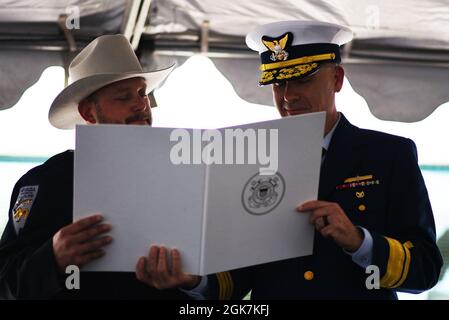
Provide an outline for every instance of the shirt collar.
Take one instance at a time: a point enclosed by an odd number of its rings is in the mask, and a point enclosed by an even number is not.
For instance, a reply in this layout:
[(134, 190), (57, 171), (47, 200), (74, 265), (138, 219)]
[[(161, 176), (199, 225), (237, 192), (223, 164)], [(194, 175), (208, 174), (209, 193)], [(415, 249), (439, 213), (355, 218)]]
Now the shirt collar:
[(338, 118), (336, 122), (328, 134), (324, 137), (323, 141), (322, 146), (326, 151), (328, 151), (329, 145), (330, 143), (335, 130), (341, 118), (341, 116), (339, 112), (338, 114)]

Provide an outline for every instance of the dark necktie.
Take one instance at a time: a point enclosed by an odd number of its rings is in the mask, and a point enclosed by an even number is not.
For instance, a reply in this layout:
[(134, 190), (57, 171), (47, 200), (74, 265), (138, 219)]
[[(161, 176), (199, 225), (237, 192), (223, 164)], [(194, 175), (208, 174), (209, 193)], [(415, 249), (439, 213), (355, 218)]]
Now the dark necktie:
[(323, 164), (326, 154), (327, 150), (324, 148), (322, 148), (322, 151), (321, 164)]

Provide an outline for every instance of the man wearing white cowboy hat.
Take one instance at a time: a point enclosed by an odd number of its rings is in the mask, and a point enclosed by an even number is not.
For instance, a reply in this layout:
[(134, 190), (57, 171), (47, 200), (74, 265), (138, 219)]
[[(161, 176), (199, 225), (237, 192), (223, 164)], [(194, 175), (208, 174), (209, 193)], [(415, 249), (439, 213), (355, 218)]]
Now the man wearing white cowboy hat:
[[(302, 214), (310, 214), (310, 222), (316, 229), (313, 255), (266, 264), (204, 277), (196, 290), (210, 298), (229, 299), (240, 299), (252, 289), (252, 299), (397, 299), (396, 291), (421, 292), (430, 288), (437, 282), (442, 263), (442, 259), (435, 242), (435, 224), (429, 199), (418, 164), (415, 144), (411, 140), (378, 132), (360, 129), (350, 124), (335, 107), (335, 94), (341, 90), (345, 72), (340, 63), (340, 46), (352, 39), (352, 32), (347, 28), (329, 23), (306, 21), (288, 21), (272, 23), (258, 27), (247, 35), (246, 41), (249, 47), (260, 53), (262, 74), (259, 85), (272, 84), (274, 100), (279, 112), (283, 117), (313, 112), (326, 111), (326, 117), (323, 145), (323, 154), (318, 199), (301, 204), (296, 209)], [(201, 280), (193, 276), (181, 279), (171, 276), (167, 270), (157, 269), (150, 271), (148, 282), (163, 288), (188, 284), (193, 287)]]
[[(0, 296), (8, 298), (27, 299), (53, 298), (64, 299), (72, 298), (93, 299), (181, 299), (187, 297), (177, 290), (158, 291), (137, 280), (133, 273), (82, 273), (80, 290), (69, 290), (65, 287), (66, 267), (70, 265), (82, 266), (104, 255), (102, 248), (111, 242), (112, 238), (106, 234), (112, 226), (102, 223), (101, 215), (95, 215), (72, 222), (73, 170), (73, 151), (66, 151), (51, 158), (42, 165), (32, 169), (19, 180), (14, 187), (8, 222), (0, 242)], [(127, 39), (121, 35), (106, 35), (95, 39), (76, 56), (70, 65), (69, 70), (71, 83), (56, 97), (49, 111), (49, 120), (53, 126), (63, 129), (73, 128), (78, 123), (106, 123), (151, 125), (151, 109), (147, 94), (159, 85), (172, 70), (173, 66), (155, 71), (144, 71)]]

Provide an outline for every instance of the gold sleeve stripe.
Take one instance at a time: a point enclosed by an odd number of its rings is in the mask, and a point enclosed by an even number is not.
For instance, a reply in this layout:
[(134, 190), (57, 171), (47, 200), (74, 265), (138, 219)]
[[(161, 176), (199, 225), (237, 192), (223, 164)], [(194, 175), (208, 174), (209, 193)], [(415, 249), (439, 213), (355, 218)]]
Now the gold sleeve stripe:
[(404, 243), (404, 246), (409, 249), (413, 248), (414, 246), (412, 242), (408, 241)]
[(391, 238), (385, 237), (388, 242), (389, 246), (389, 257), (387, 265), (387, 270), (384, 276), (381, 278), (380, 285), (382, 287), (390, 288), (400, 280), (402, 273), (405, 257), (404, 247), (396, 240)]
[(226, 289), (226, 281), (225, 281), (223, 273), (217, 273), (216, 275), (218, 280), (218, 284), (219, 292), (218, 299), (220, 300), (224, 300), (224, 293), (223, 293)]
[(309, 56), (307, 56), (295, 59), (279, 62), (275, 63), (263, 64), (260, 66), (260, 70), (263, 71), (275, 69), (301, 64), (307, 64), (312, 62), (319, 61), (335, 59), (335, 54), (333, 53), (327, 53), (329, 54), (324, 54)]
[(231, 276), (229, 272), (221, 272), (216, 274), (218, 279), (219, 289), (219, 300), (227, 300), (231, 299), (233, 290), (233, 282)]
[(403, 247), (404, 247), (406, 255), (405, 263), (404, 264), (403, 273), (401, 278), (398, 282), (398, 283), (393, 286), (393, 288), (396, 288), (402, 285), (406, 279), (407, 278), (410, 266), (411, 258), (410, 248), (414, 246), (413, 245), (409, 240), (408, 242), (404, 243)]
[(234, 285), (231, 274), (228, 272), (226, 272), (226, 276), (227, 275), (230, 286), (229, 285), (228, 300), (232, 298), (233, 293), (234, 289)]
[(380, 285), (385, 288), (394, 288), (398, 287), (403, 284), (408, 274), (410, 266), (411, 258), (410, 248), (414, 245), (409, 241), (408, 241), (402, 245), (399, 241), (391, 238), (385, 237), (387, 239), (390, 249), (389, 257), (387, 267), (387, 271), (383, 277), (382, 277)]

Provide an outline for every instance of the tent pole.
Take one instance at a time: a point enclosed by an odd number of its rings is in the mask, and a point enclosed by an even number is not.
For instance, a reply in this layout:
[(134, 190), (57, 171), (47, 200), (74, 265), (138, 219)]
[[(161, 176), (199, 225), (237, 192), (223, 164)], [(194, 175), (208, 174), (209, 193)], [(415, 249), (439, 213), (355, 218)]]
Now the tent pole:
[(201, 32), (200, 39), (201, 47), (200, 49), (202, 54), (207, 55), (207, 54), (209, 50), (209, 24), (210, 24), (208, 20), (204, 20), (202, 24), (201, 25)]
[(75, 40), (71, 31), (67, 26), (66, 22), (68, 17), (66, 14), (63, 14), (58, 17), (58, 24), (59, 28), (63, 31), (65, 38), (68, 44), (69, 52), (67, 53), (63, 51), (61, 52), (62, 56), (64, 71), (64, 86), (65, 88), (68, 84), (68, 80), (69, 76), (68, 72), (68, 68), (71, 61), (71, 58), (74, 52), (76, 52), (77, 48)]
[(141, 4), (141, 0), (127, 0), (127, 2), (123, 21), (121, 29), (121, 33), (130, 41), (136, 24), (136, 20)]
[(135, 26), (133, 35), (131, 43), (134, 50), (136, 50), (138, 47), (140, 40), (142, 34), (145, 28), (145, 23), (148, 16), (151, 3), (151, 0), (143, 0), (143, 1), (137, 22)]

